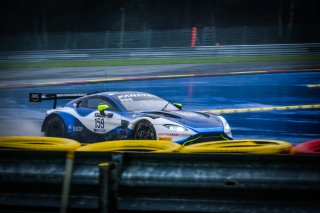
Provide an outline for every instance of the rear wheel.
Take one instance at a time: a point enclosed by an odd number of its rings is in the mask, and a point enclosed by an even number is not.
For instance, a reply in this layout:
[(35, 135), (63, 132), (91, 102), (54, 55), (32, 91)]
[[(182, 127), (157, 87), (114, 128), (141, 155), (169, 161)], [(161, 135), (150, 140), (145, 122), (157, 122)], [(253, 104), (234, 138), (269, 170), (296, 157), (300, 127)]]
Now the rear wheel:
[(45, 135), (49, 137), (65, 137), (66, 135), (66, 130), (64, 122), (59, 117), (55, 116), (54, 116), (47, 122), (47, 125), (45, 131)]
[(149, 121), (143, 120), (136, 125), (134, 133), (134, 139), (137, 140), (156, 140), (156, 132), (153, 126)]

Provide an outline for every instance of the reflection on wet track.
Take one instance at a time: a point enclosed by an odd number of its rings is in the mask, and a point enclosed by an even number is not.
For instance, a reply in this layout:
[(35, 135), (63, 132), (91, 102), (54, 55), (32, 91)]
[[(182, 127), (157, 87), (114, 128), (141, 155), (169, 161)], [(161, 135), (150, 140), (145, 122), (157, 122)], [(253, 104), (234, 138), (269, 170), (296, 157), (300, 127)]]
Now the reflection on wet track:
[[(320, 87), (307, 87), (311, 84), (318, 84), (320, 79), (320, 73), (310, 72), (303, 72), (301, 73), (290, 73), (268, 74), (203, 77), (134, 81), (75, 85), (25, 88), (1, 89), (2, 103), (0, 110), (1, 126), (0, 135), (31, 135), (40, 134), (40, 127), (46, 110), (52, 107), (52, 103), (48, 102), (36, 103), (28, 103), (28, 92), (55, 93), (86, 93), (100, 91), (122, 91), (127, 90), (140, 91), (152, 93), (170, 101), (182, 103), (184, 108), (188, 110), (206, 110), (219, 109), (282, 106), (313, 104), (320, 104)], [(320, 109), (300, 109), (298, 110), (291, 110), (256, 112), (229, 114), (224, 115), (231, 125), (235, 139), (248, 138), (262, 138), (284, 140), (295, 143), (299, 143), (316, 138), (320, 138)], [(60, 101), (59, 104), (61, 105), (67, 101)]]

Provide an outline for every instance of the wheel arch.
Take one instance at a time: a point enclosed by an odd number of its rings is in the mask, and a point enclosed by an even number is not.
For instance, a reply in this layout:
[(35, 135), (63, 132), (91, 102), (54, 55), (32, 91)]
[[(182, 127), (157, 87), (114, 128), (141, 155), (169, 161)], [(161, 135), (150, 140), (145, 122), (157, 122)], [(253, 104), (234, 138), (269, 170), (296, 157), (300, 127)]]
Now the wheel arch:
[(58, 113), (52, 113), (47, 116), (46, 117), (42, 124), (41, 131), (41, 132), (45, 132), (46, 129), (48, 124), (49, 120), (55, 117), (59, 117), (63, 122), (65, 126), (66, 125), (64, 120), (62, 116)]
[(147, 117), (142, 117), (138, 119), (133, 123), (132, 129), (135, 130), (138, 124), (142, 122), (145, 122), (146, 121), (150, 123), (154, 126), (154, 125), (151, 118)]
[(154, 132), (155, 139), (157, 139), (157, 130), (153, 122), (152, 123), (152, 119), (147, 117), (142, 117), (144, 118), (141, 118), (134, 123), (133, 130), (134, 134), (133, 132), (133, 138), (135, 138), (135, 135), (139, 124), (145, 122), (149, 123)]

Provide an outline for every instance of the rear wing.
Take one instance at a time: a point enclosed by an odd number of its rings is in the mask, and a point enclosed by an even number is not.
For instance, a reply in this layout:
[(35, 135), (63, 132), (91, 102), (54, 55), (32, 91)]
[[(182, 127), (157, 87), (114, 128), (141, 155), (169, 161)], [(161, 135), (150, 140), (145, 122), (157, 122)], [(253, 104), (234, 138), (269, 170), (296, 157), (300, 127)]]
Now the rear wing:
[(76, 94), (65, 94), (41, 93), (29, 93), (29, 102), (41, 102), (44, 100), (52, 100), (54, 101), (53, 108), (54, 110), (57, 106), (57, 100), (60, 99), (73, 99), (85, 96), (86, 94), (80, 94), (82, 93)]

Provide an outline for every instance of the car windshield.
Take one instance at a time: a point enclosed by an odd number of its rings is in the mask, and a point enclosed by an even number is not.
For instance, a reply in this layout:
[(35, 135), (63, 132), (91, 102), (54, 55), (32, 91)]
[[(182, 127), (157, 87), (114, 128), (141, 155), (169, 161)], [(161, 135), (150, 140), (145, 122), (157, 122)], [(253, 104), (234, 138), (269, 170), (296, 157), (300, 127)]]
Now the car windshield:
[(128, 112), (143, 111), (174, 111), (179, 110), (179, 109), (167, 101), (158, 97), (157, 96), (145, 93), (126, 93), (128, 94), (115, 95), (114, 98), (116, 98)]

